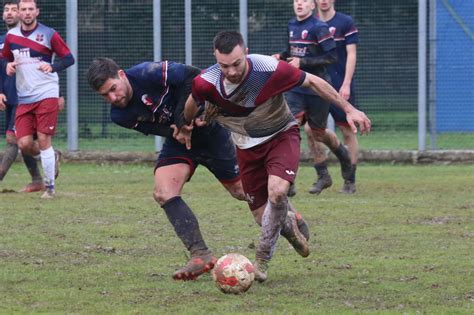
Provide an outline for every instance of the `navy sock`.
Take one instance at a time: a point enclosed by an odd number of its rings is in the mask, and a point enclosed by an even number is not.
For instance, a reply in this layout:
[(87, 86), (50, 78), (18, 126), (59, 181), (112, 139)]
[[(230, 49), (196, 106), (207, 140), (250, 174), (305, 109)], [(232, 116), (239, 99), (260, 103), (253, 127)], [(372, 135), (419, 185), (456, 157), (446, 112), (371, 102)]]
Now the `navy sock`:
[(33, 156), (25, 154), (23, 154), (23, 159), (24, 163), (28, 170), (32, 178), (33, 183), (34, 182), (42, 182), (42, 177), (40, 173), (37, 161)]
[(333, 152), (338, 159), (338, 160), (342, 162), (346, 161), (350, 161), (350, 157), (349, 152), (345, 146), (341, 143), (340, 143), (339, 147), (335, 150)]
[(327, 163), (325, 160), (324, 162), (318, 163), (314, 165), (314, 167), (318, 176), (320, 176), (328, 174)]
[(197, 219), (192, 211), (179, 195), (170, 199), (164, 204), (162, 206), (171, 224), (172, 224), (177, 235), (181, 240), (185, 246), (192, 254), (196, 252), (207, 252), (208, 250), (200, 231)]

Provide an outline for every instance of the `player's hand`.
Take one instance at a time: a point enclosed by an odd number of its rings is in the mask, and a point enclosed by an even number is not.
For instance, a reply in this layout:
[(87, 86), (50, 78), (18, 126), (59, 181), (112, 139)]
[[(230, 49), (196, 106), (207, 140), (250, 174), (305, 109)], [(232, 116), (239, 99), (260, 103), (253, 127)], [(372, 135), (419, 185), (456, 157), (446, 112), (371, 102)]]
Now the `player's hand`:
[(353, 107), (350, 111), (346, 112), (346, 118), (349, 125), (353, 133), (357, 133), (357, 126), (359, 127), (360, 133), (361, 134), (367, 133), (367, 136), (370, 132), (371, 126), (371, 122), (364, 112), (360, 111)]
[(350, 85), (345, 85), (343, 84), (340, 89), (339, 92), (339, 94), (343, 99), (348, 100), (349, 100), (350, 96)]
[(287, 59), (288, 63), (298, 69), (300, 68), (300, 58), (296, 57), (291, 57)]
[(4, 95), (6, 94), (0, 93), (0, 111), (4, 111), (6, 108), (7, 97)]
[(280, 54), (273, 54), (272, 57), (278, 60), (281, 60), (281, 58)]
[(8, 62), (6, 68), (6, 72), (8, 76), (12, 76), (16, 73), (16, 69), (17, 63), (15, 62)]
[(58, 99), (58, 107), (59, 111), (63, 111), (65, 107), (65, 100), (63, 96), (60, 96)]
[(185, 144), (187, 149), (190, 150), (191, 148), (191, 139), (192, 131), (194, 127), (192, 121), (191, 124), (182, 126), (181, 129), (178, 129), (175, 124), (170, 126), (173, 128), (173, 136), (176, 140), (182, 144)]
[(48, 63), (41, 63), (38, 68), (38, 70), (43, 71), (41, 72), (48, 74), (46, 73), (51, 73), (52, 71), (52, 66)]
[(198, 127), (202, 127), (207, 125), (207, 121), (205, 120), (204, 116), (199, 116), (201, 117), (197, 117), (194, 121), (194, 124)]

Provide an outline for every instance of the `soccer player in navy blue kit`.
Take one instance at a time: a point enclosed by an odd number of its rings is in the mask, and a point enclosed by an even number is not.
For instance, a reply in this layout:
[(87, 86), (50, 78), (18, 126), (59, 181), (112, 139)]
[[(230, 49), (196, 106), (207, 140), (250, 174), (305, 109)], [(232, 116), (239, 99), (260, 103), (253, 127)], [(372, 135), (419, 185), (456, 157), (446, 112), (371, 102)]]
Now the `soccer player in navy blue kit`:
[[(356, 65), (356, 54), (358, 39), (358, 31), (354, 24), (353, 19), (348, 15), (335, 11), (334, 4), (334, 0), (316, 0), (319, 19), (327, 23), (336, 43), (337, 58), (337, 62), (328, 66), (328, 70), (331, 78), (332, 85), (344, 99), (348, 100), (352, 105), (356, 106), (355, 99), (353, 79)], [(330, 108), (330, 112), (343, 135), (345, 143), (349, 149), (352, 167), (351, 175), (345, 179), (341, 192), (351, 194), (356, 191), (355, 178), (356, 169), (358, 158), (358, 142), (357, 135), (351, 132), (347, 122), (345, 113), (338, 109), (335, 105), (331, 104)], [(309, 146), (318, 157), (314, 159), (324, 159), (326, 156), (321, 144), (316, 142), (312, 134), (307, 126), (304, 127), (307, 132)], [(324, 177), (330, 181), (330, 176), (326, 169)]]
[[(0, 162), (0, 182), (4, 178), (18, 154), (18, 147), (15, 134), (15, 128), (14, 128), (16, 108), (18, 101), (17, 92), (15, 82), (15, 77), (6, 76), (6, 65), (8, 61), (1, 57), (0, 62), (0, 111), (5, 111), (6, 117), (6, 148), (2, 159)], [(43, 180), (35, 158), (27, 154), (23, 154), (23, 160), (32, 178), (33, 181), (20, 190), (20, 192), (34, 192), (44, 190)], [(8, 30), (17, 26), (19, 22), (18, 9), (18, 1), (5, 1), (4, 4), (2, 17)], [(2, 49), (6, 34), (0, 37), (0, 50)]]
[[(336, 62), (336, 45), (327, 25), (313, 16), (315, 5), (313, 0), (294, 0), (293, 4), (295, 15), (288, 23), (288, 31), (289, 39), (287, 48), (284, 52), (274, 55), (277, 59), (288, 61), (292, 66), (310, 73), (330, 82), (330, 78), (327, 72), (327, 67)], [(351, 167), (349, 152), (341, 143), (334, 132), (326, 128), (330, 103), (323, 99), (312, 90), (301, 87), (297, 87), (286, 93), (287, 101), (293, 114), (301, 125), (307, 120), (310, 128), (311, 137), (327, 145), (340, 161), (342, 174), (344, 180), (350, 175)], [(324, 189), (330, 186), (331, 182), (323, 181), (324, 169), (327, 174), (327, 165), (325, 159), (321, 161), (315, 160), (315, 168), (318, 173), (319, 177), (314, 186), (310, 189), (310, 193), (318, 194)], [(289, 189), (289, 197), (295, 194), (294, 185)]]
[(235, 158), (235, 148), (229, 137), (229, 132), (216, 124), (196, 129), (193, 139), (197, 146), (188, 151), (185, 146), (173, 139), (173, 128), (181, 125), (184, 104), (191, 91), (191, 80), (200, 73), (200, 69), (182, 64), (167, 61), (142, 63), (123, 71), (111, 58), (97, 58), (91, 63), (87, 75), (89, 84), (112, 105), (110, 114), (113, 122), (125, 128), (133, 129), (146, 135), (158, 135), (166, 138), (157, 160), (154, 175), (155, 179), (154, 198), (164, 210), (176, 233), (192, 256), (187, 264), (172, 275), (175, 280), (192, 280), (213, 268), (216, 259), (202, 237), (197, 219), (190, 208), (181, 197), (181, 192), (184, 185), (192, 176), (197, 166), (201, 164), (208, 168), (236, 200), (246, 200), (241, 184), (239, 171)]

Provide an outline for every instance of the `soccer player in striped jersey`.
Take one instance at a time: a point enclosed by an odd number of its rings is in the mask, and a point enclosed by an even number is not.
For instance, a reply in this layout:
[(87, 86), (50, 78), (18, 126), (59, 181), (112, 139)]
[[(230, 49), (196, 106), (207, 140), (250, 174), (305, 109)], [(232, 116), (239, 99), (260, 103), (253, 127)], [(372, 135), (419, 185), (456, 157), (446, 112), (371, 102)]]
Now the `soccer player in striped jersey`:
[[(337, 90), (342, 97), (356, 107), (354, 90), (353, 77), (356, 66), (358, 35), (358, 31), (354, 24), (353, 19), (348, 15), (336, 11), (334, 5), (334, 0), (315, 0), (317, 7), (319, 19), (327, 23), (336, 43), (337, 58), (337, 62), (328, 66), (332, 86)], [(334, 119), (336, 124), (343, 134), (344, 142), (348, 148), (352, 165), (350, 175), (345, 179), (341, 192), (351, 194), (356, 192), (355, 177), (358, 158), (358, 151), (359, 147), (357, 135), (353, 133), (347, 123), (345, 113), (338, 108), (332, 103), (330, 107), (330, 112)], [(326, 155), (321, 143), (318, 143), (307, 126), (304, 127), (307, 133), (309, 146), (315, 155), (315, 161), (324, 161), (316, 165), (318, 171), (318, 179), (310, 191), (319, 191), (319, 186), (323, 187), (325, 183), (332, 182), (331, 178), (325, 166)]]
[[(192, 149), (193, 120), (203, 105), (208, 108), (203, 121), (211, 121), (212, 117), (226, 128), (232, 131), (232, 138), (237, 147), (237, 159), (241, 172), (242, 185), (250, 208), (256, 217), (261, 218), (261, 231), (259, 243), (256, 252), (255, 273), (257, 281), (266, 281), (268, 265), (273, 255), (279, 234), (285, 227), (290, 207), (287, 196), (289, 187), (296, 177), (300, 153), (300, 137), (298, 124), (290, 111), (282, 93), (298, 86), (310, 88), (323, 98), (338, 105), (346, 112), (348, 121), (355, 133), (358, 125), (362, 133), (370, 131), (370, 121), (365, 114), (357, 110), (346, 101), (323, 79), (300, 70), (282, 61), (277, 61), (274, 57), (259, 55), (248, 55), (241, 33), (233, 31), (221, 31), (214, 37), (214, 52), (217, 63), (204, 71), (193, 80), (192, 94), (185, 103), (184, 117), (186, 124), (173, 136), (188, 147)], [(304, 257), (309, 256), (309, 243), (300, 229), (294, 229), (295, 243), (299, 244), (298, 253)]]
[[(315, 4), (313, 0), (294, 0), (293, 5), (295, 16), (288, 22), (288, 42), (287, 49), (282, 53), (275, 55), (276, 58), (287, 61), (293, 66), (320, 77), (330, 83), (330, 78), (327, 71), (327, 67), (336, 62), (336, 45), (327, 24), (317, 19), (313, 15)], [(345, 180), (350, 174), (351, 166), (349, 153), (333, 131), (327, 128), (327, 121), (330, 104), (310, 89), (297, 87), (285, 94), (289, 106), (293, 114), (301, 125), (308, 121), (311, 137), (323, 142), (337, 157), (341, 166), (342, 176)], [(325, 188), (329, 187), (332, 183), (326, 183), (320, 187), (321, 181), (316, 186), (320, 190), (309, 192), (318, 194)], [(319, 174), (322, 167), (321, 164), (326, 167), (325, 156), (323, 161), (316, 161), (315, 167)], [(295, 195), (296, 191), (293, 184), (289, 191), (289, 196)]]
[[(6, 76), (6, 66), (7, 62), (4, 58), (0, 58), (0, 111), (5, 111), (6, 117), (6, 148), (2, 159), (0, 162), (0, 182), (4, 178), (18, 154), (18, 146), (16, 141), (14, 124), (15, 120), (16, 107), (18, 102), (17, 93), (15, 83), (15, 77)], [(29, 155), (23, 154), (23, 160), (32, 178), (33, 181), (20, 190), (22, 192), (33, 192), (40, 191), (44, 189), (43, 181), (35, 158)], [(9, 30), (15, 27), (19, 24), (18, 7), (18, 1), (4, 1), (2, 17), (6, 27)], [(0, 50), (2, 49), (6, 34), (0, 37)]]
[[(34, 156), (40, 155), (44, 174), (44, 182), (46, 189), (41, 198), (53, 198), (55, 194), (55, 178), (57, 173), (58, 157), (52, 146), (52, 138), (56, 131), (59, 106), (59, 88), (57, 72), (65, 69), (74, 63), (74, 59), (69, 49), (59, 34), (53, 29), (42, 24), (37, 21), (39, 11), (35, 0), (20, 0), (19, 7), (20, 26), (11, 29), (7, 34), (2, 52), (3, 56), (9, 61), (6, 67), (7, 76), (16, 74), (16, 85), (18, 97), (18, 103), (15, 120), (16, 134), (18, 145), (22, 152)], [(34, 140), (35, 135), (38, 139), (37, 144)]]

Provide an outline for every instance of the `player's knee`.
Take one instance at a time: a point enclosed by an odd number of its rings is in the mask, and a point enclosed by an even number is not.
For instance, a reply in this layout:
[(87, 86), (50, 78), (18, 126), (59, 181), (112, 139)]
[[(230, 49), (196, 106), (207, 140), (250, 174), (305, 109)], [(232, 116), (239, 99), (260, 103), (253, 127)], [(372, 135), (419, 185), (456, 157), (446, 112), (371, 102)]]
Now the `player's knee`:
[(233, 197), (238, 200), (245, 201), (247, 200), (242, 186), (239, 182), (239, 184), (233, 185), (229, 187), (227, 187), (228, 190), (232, 196)]
[(32, 149), (33, 143), (28, 139), (24, 139), (22, 138), (17, 141), (17, 144), (19, 148), (22, 152), (30, 155), (34, 155), (33, 148)]
[(174, 196), (169, 196), (169, 194), (166, 194), (162, 189), (156, 188), (155, 189), (153, 193), (154, 200), (161, 206), (167, 202), (165, 201), (167, 201), (173, 197)]
[(286, 187), (280, 186), (276, 187), (273, 187), (269, 189), (269, 198), (270, 202), (278, 204), (284, 202), (286, 199), (287, 201), (287, 189), (284, 188)]
[(13, 144), (13, 145), (17, 144), (17, 141), (15, 136), (13, 135), (7, 134), (6, 137), (6, 142), (9, 144)]
[(311, 132), (314, 139), (315, 140), (321, 142), (322, 142), (325, 140), (326, 134), (326, 129), (324, 128), (311, 128)]

